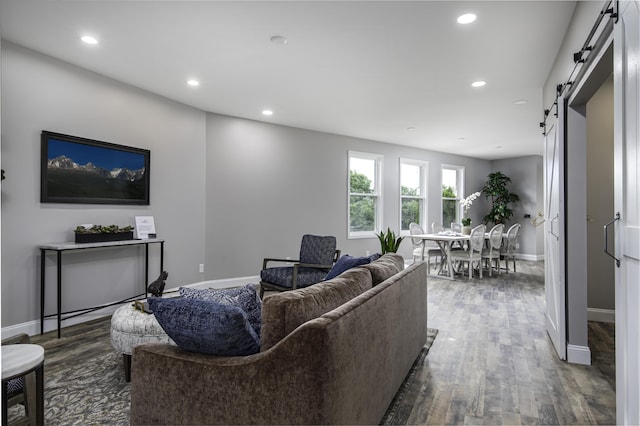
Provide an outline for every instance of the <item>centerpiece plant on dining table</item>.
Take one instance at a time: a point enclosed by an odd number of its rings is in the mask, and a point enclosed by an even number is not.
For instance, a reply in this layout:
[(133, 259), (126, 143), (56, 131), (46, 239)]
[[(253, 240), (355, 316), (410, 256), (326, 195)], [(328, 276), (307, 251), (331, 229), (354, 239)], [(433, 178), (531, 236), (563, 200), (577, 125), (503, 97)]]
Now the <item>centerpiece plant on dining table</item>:
[(472, 205), (473, 201), (481, 195), (481, 192), (476, 192), (459, 201), (463, 208), (465, 217), (461, 220), (462, 226), (462, 233), (469, 236), (471, 229), (471, 222), (472, 224), (471, 218), (467, 216), (468, 212)]

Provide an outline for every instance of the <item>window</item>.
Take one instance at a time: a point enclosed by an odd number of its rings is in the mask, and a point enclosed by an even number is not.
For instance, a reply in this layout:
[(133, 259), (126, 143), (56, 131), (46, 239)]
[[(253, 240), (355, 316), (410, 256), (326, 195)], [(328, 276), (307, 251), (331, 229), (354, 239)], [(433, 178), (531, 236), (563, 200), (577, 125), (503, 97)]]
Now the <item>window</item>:
[(382, 156), (371, 154), (350, 151), (348, 160), (349, 174), (349, 203), (348, 219), (349, 227), (348, 232), (349, 238), (368, 237), (374, 236), (378, 229), (381, 222), (381, 178)]
[(426, 223), (426, 191), (427, 163), (415, 160), (404, 159), (400, 159), (400, 216), (401, 220), (400, 227), (401, 232), (408, 233), (410, 223), (414, 222), (421, 225), (425, 232), (429, 232)]
[(463, 195), (464, 167), (443, 165), (442, 168), (442, 226), (448, 228), (452, 222), (460, 222), (460, 206), (459, 202)]

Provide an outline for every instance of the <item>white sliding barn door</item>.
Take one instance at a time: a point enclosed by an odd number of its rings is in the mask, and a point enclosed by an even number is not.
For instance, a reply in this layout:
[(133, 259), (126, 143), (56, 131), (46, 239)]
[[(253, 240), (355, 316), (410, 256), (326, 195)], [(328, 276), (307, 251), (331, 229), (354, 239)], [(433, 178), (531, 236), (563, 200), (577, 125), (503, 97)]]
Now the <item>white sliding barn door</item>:
[(566, 291), (565, 284), (564, 193), (564, 122), (565, 118), (564, 109), (564, 99), (558, 98), (558, 119), (554, 128), (549, 131), (545, 137), (544, 171), (545, 207), (544, 215), (545, 239), (544, 249), (545, 255), (545, 288), (546, 310), (545, 315), (547, 331), (560, 359), (566, 359), (566, 314), (565, 303)]
[(620, 213), (620, 219), (610, 228), (615, 234), (615, 255), (620, 261), (620, 266), (616, 268), (616, 366), (617, 424), (634, 425), (640, 424), (640, 196), (640, 19), (640, 3), (637, 1), (619, 2), (619, 20), (614, 29), (614, 92), (615, 128), (614, 144), (615, 182), (615, 211)]

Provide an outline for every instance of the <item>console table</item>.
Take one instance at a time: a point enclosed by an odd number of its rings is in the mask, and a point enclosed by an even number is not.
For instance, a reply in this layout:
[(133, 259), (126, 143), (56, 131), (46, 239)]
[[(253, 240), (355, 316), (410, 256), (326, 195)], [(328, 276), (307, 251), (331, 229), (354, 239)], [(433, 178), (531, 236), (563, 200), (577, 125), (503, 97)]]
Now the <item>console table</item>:
[[(57, 337), (60, 338), (61, 334), (61, 321), (85, 314), (107, 307), (131, 301), (142, 296), (146, 296), (146, 288), (149, 280), (148, 276), (149, 262), (149, 244), (160, 244), (160, 274), (163, 270), (164, 250), (164, 239), (152, 239), (138, 240), (131, 240), (90, 243), (74, 243), (70, 242), (45, 244), (39, 246), (41, 257), (41, 297), (40, 306), (41, 334), (44, 334), (44, 319), (50, 317), (57, 316)], [(62, 253), (66, 251), (73, 251), (91, 249), (98, 249), (128, 246), (145, 245), (145, 293), (139, 294), (117, 302), (70, 311), (62, 312)], [(45, 315), (45, 260), (47, 251), (57, 252), (57, 310), (56, 314)]]

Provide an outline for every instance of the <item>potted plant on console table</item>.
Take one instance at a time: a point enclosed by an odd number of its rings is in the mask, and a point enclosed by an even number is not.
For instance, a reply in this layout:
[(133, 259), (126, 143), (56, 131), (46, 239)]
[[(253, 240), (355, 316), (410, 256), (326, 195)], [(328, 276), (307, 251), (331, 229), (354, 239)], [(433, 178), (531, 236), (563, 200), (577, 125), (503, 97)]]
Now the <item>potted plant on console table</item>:
[(104, 242), (130, 240), (133, 239), (133, 226), (120, 227), (116, 225), (103, 226), (99, 225), (80, 225), (74, 229), (75, 237), (75, 243), (87, 243)]

